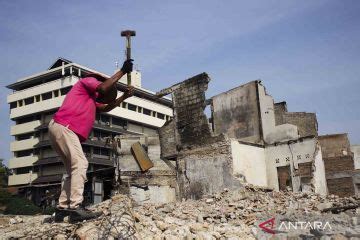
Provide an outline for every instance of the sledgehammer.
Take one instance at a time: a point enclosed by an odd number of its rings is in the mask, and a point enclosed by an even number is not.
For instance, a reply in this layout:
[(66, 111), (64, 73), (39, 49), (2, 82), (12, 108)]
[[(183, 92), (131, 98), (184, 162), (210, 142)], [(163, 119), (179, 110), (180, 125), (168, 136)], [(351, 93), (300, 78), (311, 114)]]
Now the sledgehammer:
[[(126, 37), (126, 54), (127, 60), (130, 59), (131, 59), (131, 38), (132, 36), (136, 36), (136, 32), (132, 30), (124, 30), (126, 31), (121, 31), (121, 35), (122, 37)], [(131, 85), (131, 73), (127, 74), (127, 84), (130, 85)]]

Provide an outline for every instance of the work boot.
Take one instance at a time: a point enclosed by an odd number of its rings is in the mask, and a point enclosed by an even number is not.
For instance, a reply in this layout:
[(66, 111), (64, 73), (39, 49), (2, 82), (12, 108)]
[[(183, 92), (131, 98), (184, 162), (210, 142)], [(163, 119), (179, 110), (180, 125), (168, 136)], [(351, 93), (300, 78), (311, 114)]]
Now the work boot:
[(88, 220), (96, 218), (102, 215), (102, 213), (101, 211), (97, 212), (93, 212), (87, 209), (82, 206), (78, 206), (77, 208), (73, 209), (70, 210), (70, 222), (73, 223), (85, 220)]
[(65, 217), (69, 216), (70, 214), (70, 213), (69, 209), (62, 208), (60, 207), (56, 207), (55, 212), (55, 222), (63, 222)]

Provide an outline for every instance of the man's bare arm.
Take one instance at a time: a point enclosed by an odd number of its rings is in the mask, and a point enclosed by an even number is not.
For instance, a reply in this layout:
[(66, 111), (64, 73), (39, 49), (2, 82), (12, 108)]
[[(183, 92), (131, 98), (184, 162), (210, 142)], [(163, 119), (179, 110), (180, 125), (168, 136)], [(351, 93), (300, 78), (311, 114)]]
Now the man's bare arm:
[(128, 60), (126, 60), (123, 65), (123, 66), (120, 71), (116, 72), (115, 74), (105, 81), (98, 86), (97, 91), (101, 94), (106, 94), (121, 77), (127, 73), (131, 74), (129, 73), (132, 71), (132, 67), (133, 63), (132, 64), (132, 59)]
[(112, 110), (117, 107), (119, 107), (122, 102), (126, 99), (132, 96), (134, 91), (134, 87), (130, 86), (129, 86), (123, 95), (118, 98), (113, 102), (108, 104), (101, 105), (97, 107), (97, 110), (101, 112), (108, 112)]

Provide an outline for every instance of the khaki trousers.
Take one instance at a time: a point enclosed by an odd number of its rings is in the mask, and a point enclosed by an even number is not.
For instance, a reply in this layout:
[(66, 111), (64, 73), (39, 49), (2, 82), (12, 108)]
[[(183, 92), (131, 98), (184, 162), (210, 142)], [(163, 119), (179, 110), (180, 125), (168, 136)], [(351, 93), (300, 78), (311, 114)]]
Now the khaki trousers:
[(83, 152), (78, 136), (71, 130), (66, 127), (51, 120), (49, 124), (49, 135), (52, 146), (62, 159), (64, 164), (67, 175), (63, 180), (62, 185), (61, 193), (59, 199), (59, 207), (66, 208), (75, 208), (82, 203), (83, 197), (84, 185), (87, 179), (86, 177), (86, 173), (88, 166), (88, 162)]

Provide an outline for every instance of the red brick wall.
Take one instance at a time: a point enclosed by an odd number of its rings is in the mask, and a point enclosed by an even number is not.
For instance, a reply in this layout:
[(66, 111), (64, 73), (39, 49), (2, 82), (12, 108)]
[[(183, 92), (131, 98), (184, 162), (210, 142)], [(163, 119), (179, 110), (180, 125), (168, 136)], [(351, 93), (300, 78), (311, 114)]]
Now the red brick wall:
[(327, 179), (327, 183), (328, 189), (329, 194), (334, 194), (340, 196), (340, 197), (351, 196), (355, 195), (355, 191), (353, 181), (354, 180), (350, 177), (344, 177), (346, 178), (341, 178)]
[(324, 158), (325, 170), (326, 174), (339, 172), (348, 171), (353, 171), (354, 169), (354, 161), (352, 156), (344, 156), (342, 157), (332, 157)]

